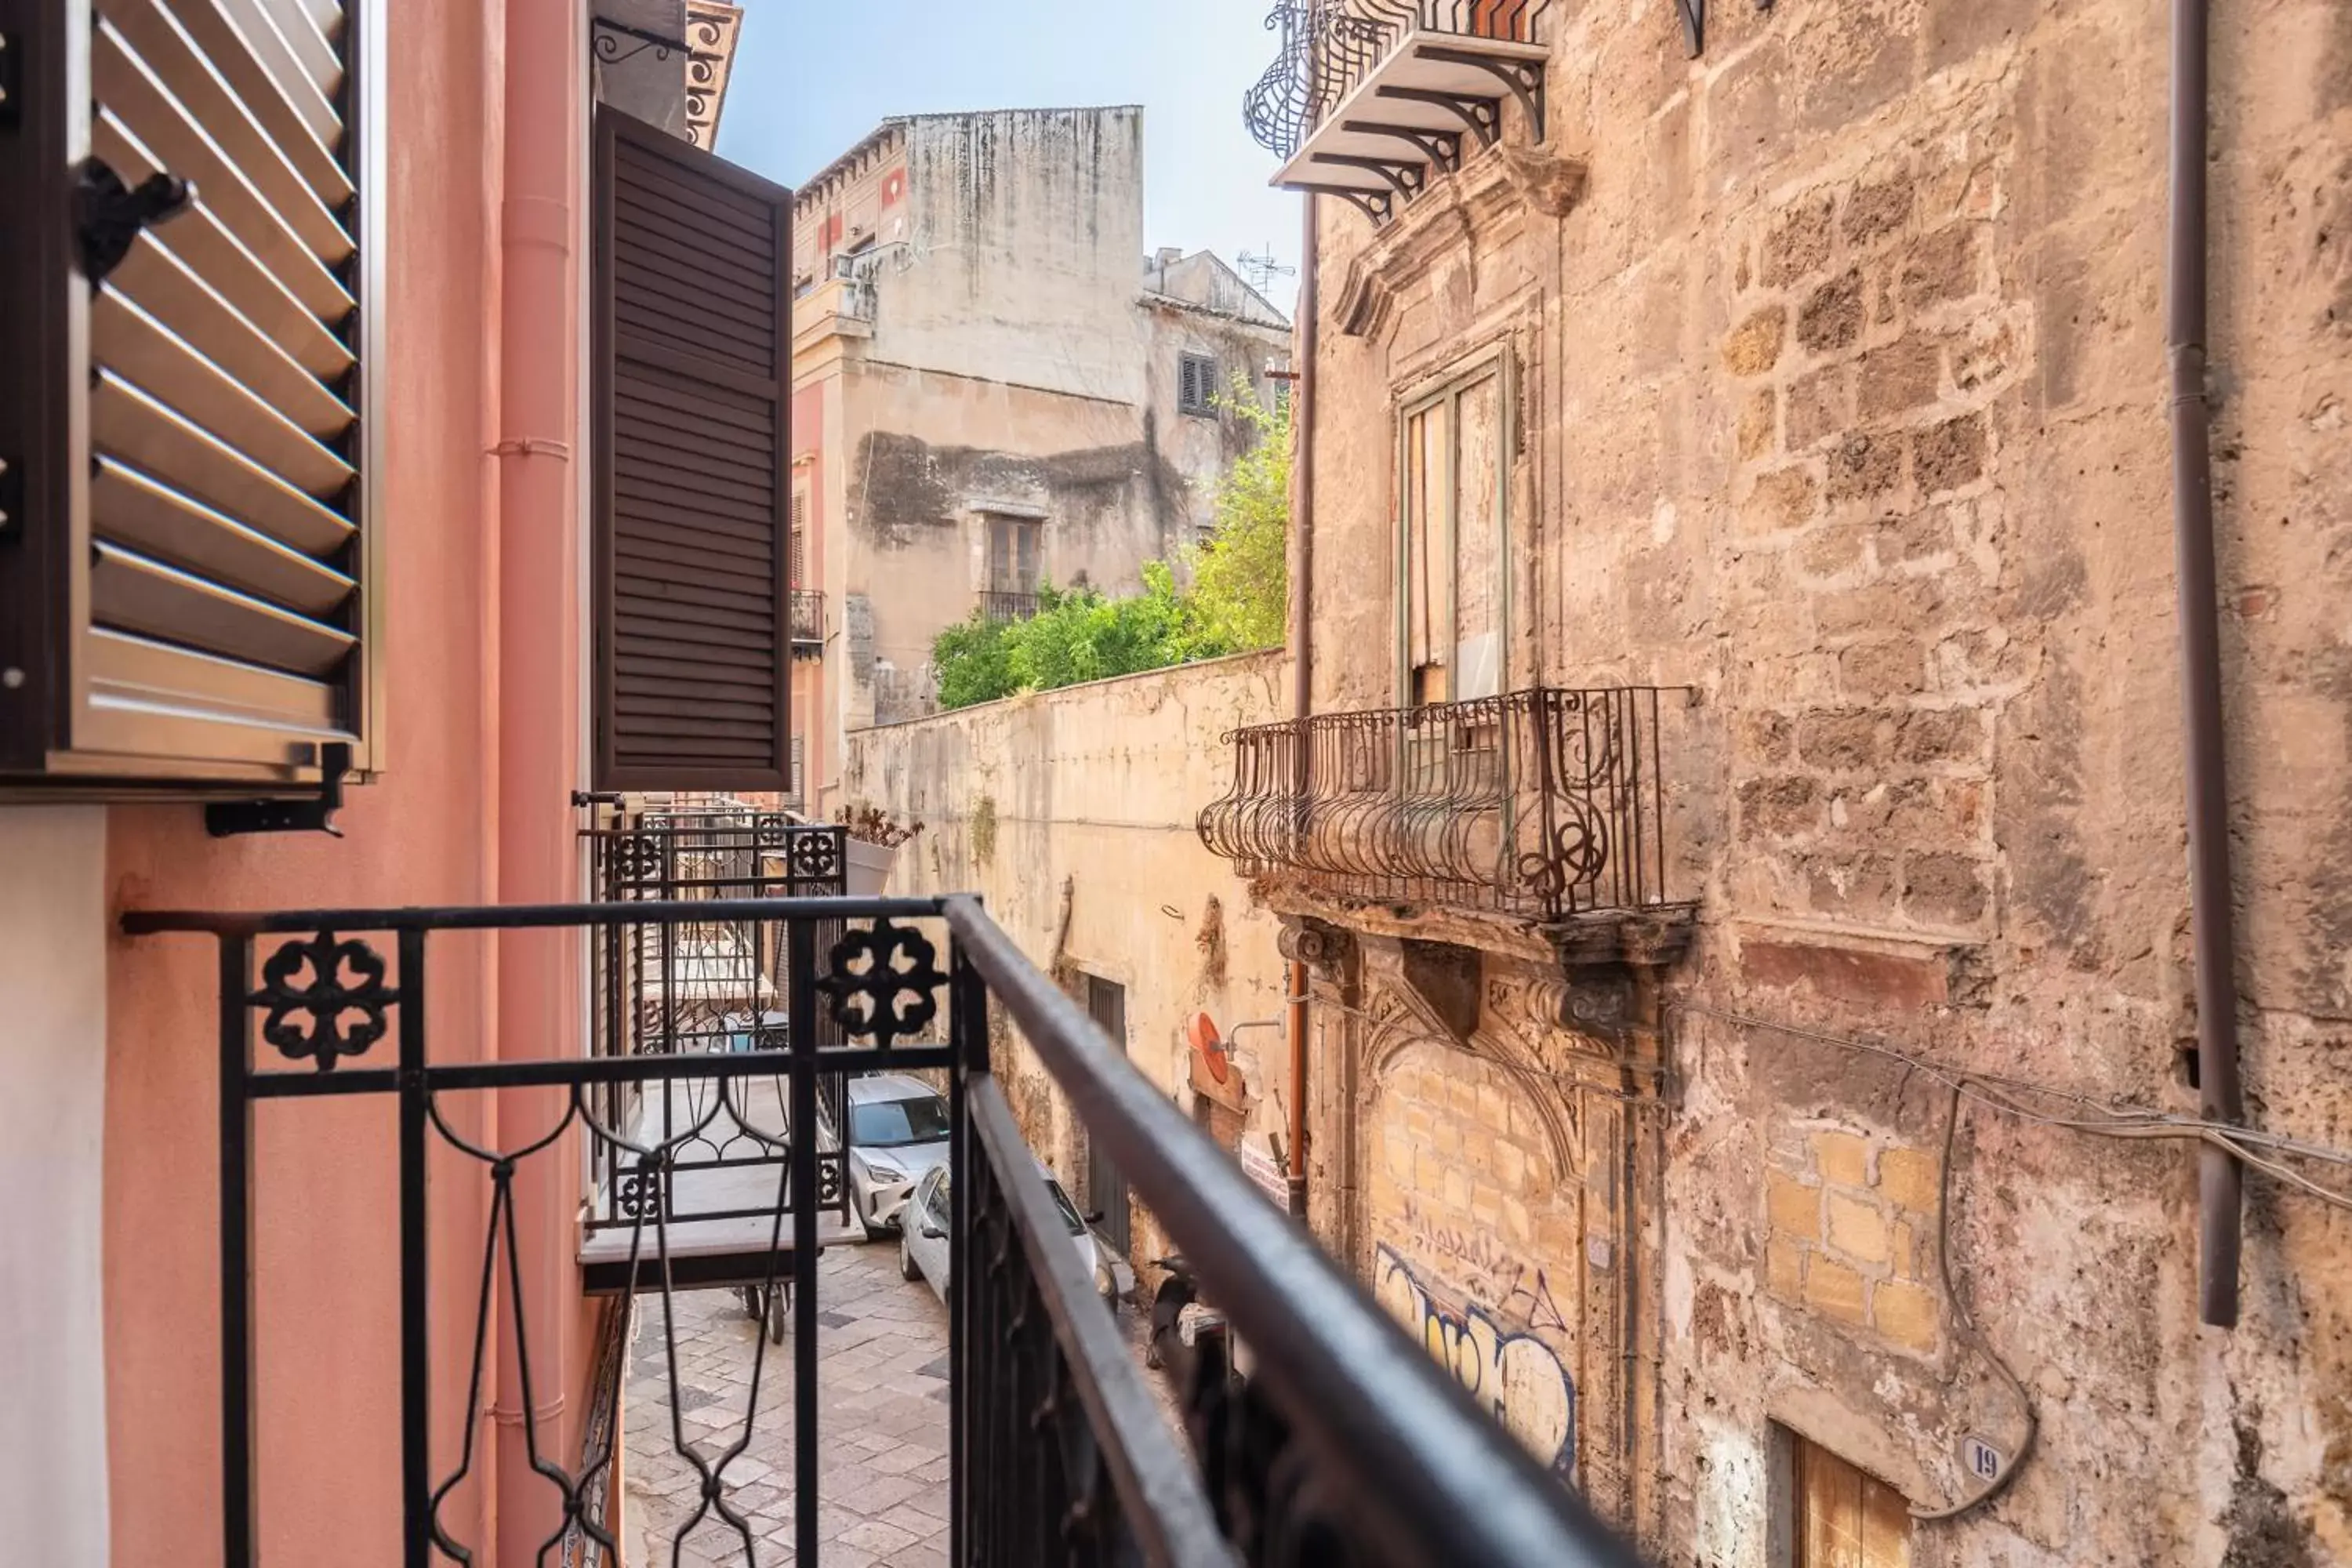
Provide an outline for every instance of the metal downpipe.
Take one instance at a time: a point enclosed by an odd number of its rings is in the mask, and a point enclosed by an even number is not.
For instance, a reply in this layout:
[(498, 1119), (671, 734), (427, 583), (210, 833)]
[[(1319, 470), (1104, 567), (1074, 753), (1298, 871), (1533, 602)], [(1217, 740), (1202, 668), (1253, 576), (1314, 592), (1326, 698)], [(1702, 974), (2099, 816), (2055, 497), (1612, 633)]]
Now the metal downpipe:
[[(2206, 372), (2208, 206), (2209, 0), (2173, 0), (2168, 252), (2168, 330), (2178, 596), (2187, 783), (2187, 816), (2198, 1032), (2197, 1063), (2203, 1117), (2235, 1124), (2244, 1114), (2239, 1075), (2233, 918)], [(2208, 1326), (2232, 1327), (2236, 1324), (2242, 1225), (2242, 1167), (2233, 1155), (2207, 1144), (2200, 1152), (2200, 1317)]]
[[(1292, 717), (1303, 722), (1312, 712), (1312, 589), (1316, 362), (1319, 308), (1318, 280), (1319, 242), (1317, 197), (1309, 192), (1303, 202), (1303, 248), (1297, 314), (1299, 362), (1293, 387), (1293, 549), (1289, 639), (1293, 668)], [(1286, 1016), (1290, 1084), (1288, 1173), (1289, 1209), (1302, 1222), (1307, 1215), (1307, 1133), (1308, 970), (1303, 962), (1289, 963)], [(1308, 784), (1309, 741), (1301, 723), (1294, 752), (1294, 798), (1304, 801)]]

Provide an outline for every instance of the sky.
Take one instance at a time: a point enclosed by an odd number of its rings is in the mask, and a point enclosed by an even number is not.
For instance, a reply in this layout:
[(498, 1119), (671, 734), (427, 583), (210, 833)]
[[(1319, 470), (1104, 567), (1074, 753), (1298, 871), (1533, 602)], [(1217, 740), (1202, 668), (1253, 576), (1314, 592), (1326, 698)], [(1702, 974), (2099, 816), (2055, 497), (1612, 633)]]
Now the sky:
[[(1242, 120), (1241, 98), (1273, 59), (1277, 37), (1264, 27), (1271, 0), (742, 0), (746, 13), (722, 117), (719, 153), (768, 177), (795, 187), (895, 113), (1139, 103), (1144, 107), (1146, 247), (1213, 249), (1232, 263), (1246, 248), (1296, 267), (1301, 244), (1298, 197), (1266, 186), (1278, 161), (1252, 140)], [(1266, 292), (1286, 311), (1296, 299), (1296, 277), (1275, 277)]]

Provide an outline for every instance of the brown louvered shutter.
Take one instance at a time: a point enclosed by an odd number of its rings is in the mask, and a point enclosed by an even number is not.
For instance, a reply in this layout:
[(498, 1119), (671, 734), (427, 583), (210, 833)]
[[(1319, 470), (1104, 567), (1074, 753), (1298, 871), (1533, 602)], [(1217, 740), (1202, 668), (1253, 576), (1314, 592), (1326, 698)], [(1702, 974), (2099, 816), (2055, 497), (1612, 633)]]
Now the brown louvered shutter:
[(58, 0), (14, 6), (0, 131), (0, 371), (9, 392), (0, 414), (0, 757), (6, 783), (54, 788), (65, 781), (271, 788), (307, 780), (326, 744), (347, 743), (362, 771), (380, 761), (373, 424), (362, 418), (374, 347), (381, 152), (374, 89), (383, 16), (378, 0)]
[(790, 193), (610, 108), (599, 109), (596, 131), (596, 770), (600, 789), (778, 792), (790, 788), (789, 641)]

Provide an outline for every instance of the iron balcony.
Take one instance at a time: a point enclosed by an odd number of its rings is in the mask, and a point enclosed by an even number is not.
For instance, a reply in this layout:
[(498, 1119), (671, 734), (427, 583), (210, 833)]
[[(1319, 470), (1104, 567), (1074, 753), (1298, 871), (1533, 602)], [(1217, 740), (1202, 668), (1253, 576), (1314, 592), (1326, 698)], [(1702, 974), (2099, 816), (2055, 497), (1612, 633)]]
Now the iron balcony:
[[(819, 1431), (819, 1251), (839, 1217), (841, 1180), (824, 1109), (844, 1075), (883, 1068), (942, 1074), (951, 1110), (950, 1562), (1021, 1568), (1038, 1563), (1601, 1565), (1635, 1561), (1558, 1478), (1545, 1470), (1148, 1080), (971, 900), (828, 897), (844, 873), (843, 830), (740, 814), (643, 819), (592, 835), (601, 901), (567, 905), (128, 914), (131, 935), (195, 934), (213, 945), (219, 992), (223, 1562), (252, 1568), (262, 1509), (304, 1504), (270, 1488), (256, 1384), (332, 1344), (344, 1327), (265, 1319), (272, 1282), (253, 1243), (259, 1186), (366, 1180), (373, 1165), (288, 1171), (257, 1160), (254, 1116), (327, 1115), (331, 1099), (368, 1098), (396, 1110), (398, 1162), (381, 1197), (399, 1236), (402, 1563), (486, 1562), (439, 1507), (473, 1475), (485, 1394), (479, 1370), (500, 1320), (524, 1324), (530, 1280), (516, 1265), (516, 1173), (535, 1160), (593, 1173), (581, 1271), (587, 1289), (648, 1292), (723, 1287), (759, 1293), (777, 1315), (768, 1334), (793, 1356), (794, 1562), (822, 1568), (820, 1455), (845, 1434)], [(1255, 1357), (1242, 1381), (1213, 1345), (1179, 1359), (1181, 1436), (1161, 1414), (1109, 1310), (1085, 1275), (990, 1063), (990, 1016), (1001, 1009)], [(594, 1049), (564, 1060), (467, 1060), (436, 1048), (425, 991), (437, 966), (478, 963), (484, 941), (529, 942), (570, 931), (596, 956)], [(561, 1494), (568, 1561), (614, 1552), (618, 1380), (599, 1377), (580, 1441), (567, 1451), (526, 1418), (532, 1468)], [(704, 1500), (688, 1525), (726, 1536), (728, 1563), (770, 1560), (730, 1500), (740, 1450), (679, 1446)], [(476, 1183), (488, 1226), (462, 1268), (425, 1244), (427, 1165), (436, 1184)], [(560, 1120), (488, 1145), (464, 1135), (479, 1119), (444, 1110), (482, 1092), (533, 1092)], [(435, 1404), (437, 1322), (469, 1325), (475, 1377), (466, 1402)], [(744, 1238), (731, 1250), (691, 1244), (720, 1231)]]
[(1660, 761), (1660, 726), (1685, 694), (1657, 688), (1544, 689), (1414, 708), (1322, 714), (1231, 731), (1234, 777), (1229, 793), (1202, 810), (1197, 826), (1204, 844), (1246, 876), (1293, 876), (1309, 887), (1362, 902), (1475, 910), (1557, 923), (1598, 914), (1679, 912), (1689, 906), (1668, 896), (1665, 782)]

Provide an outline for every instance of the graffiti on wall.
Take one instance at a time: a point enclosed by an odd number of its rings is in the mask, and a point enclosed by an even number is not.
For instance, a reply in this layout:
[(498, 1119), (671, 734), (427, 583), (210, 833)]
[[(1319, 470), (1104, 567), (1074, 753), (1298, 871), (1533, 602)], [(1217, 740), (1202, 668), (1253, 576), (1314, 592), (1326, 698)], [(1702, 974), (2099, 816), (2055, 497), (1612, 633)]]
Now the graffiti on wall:
[[(1431, 1355), (1454, 1376), (1478, 1403), (1549, 1467), (1564, 1475), (1573, 1471), (1575, 1403), (1574, 1384), (1557, 1350), (1536, 1334), (1533, 1324), (1504, 1317), (1499, 1311), (1454, 1298), (1442, 1284), (1423, 1276), (1403, 1257), (1384, 1244), (1376, 1248), (1375, 1293), (1382, 1307), (1422, 1341)], [(1537, 1283), (1548, 1303), (1550, 1297), (1538, 1274)], [(1551, 1320), (1564, 1331), (1554, 1308)]]
[(1490, 1305), (1502, 1317), (1523, 1321), (1528, 1328), (1568, 1333), (1570, 1328), (1552, 1295), (1545, 1273), (1514, 1257), (1508, 1246), (1491, 1233), (1450, 1225), (1425, 1213), (1410, 1195), (1402, 1203), (1402, 1231), (1412, 1252), (1439, 1260), (1475, 1295)]

